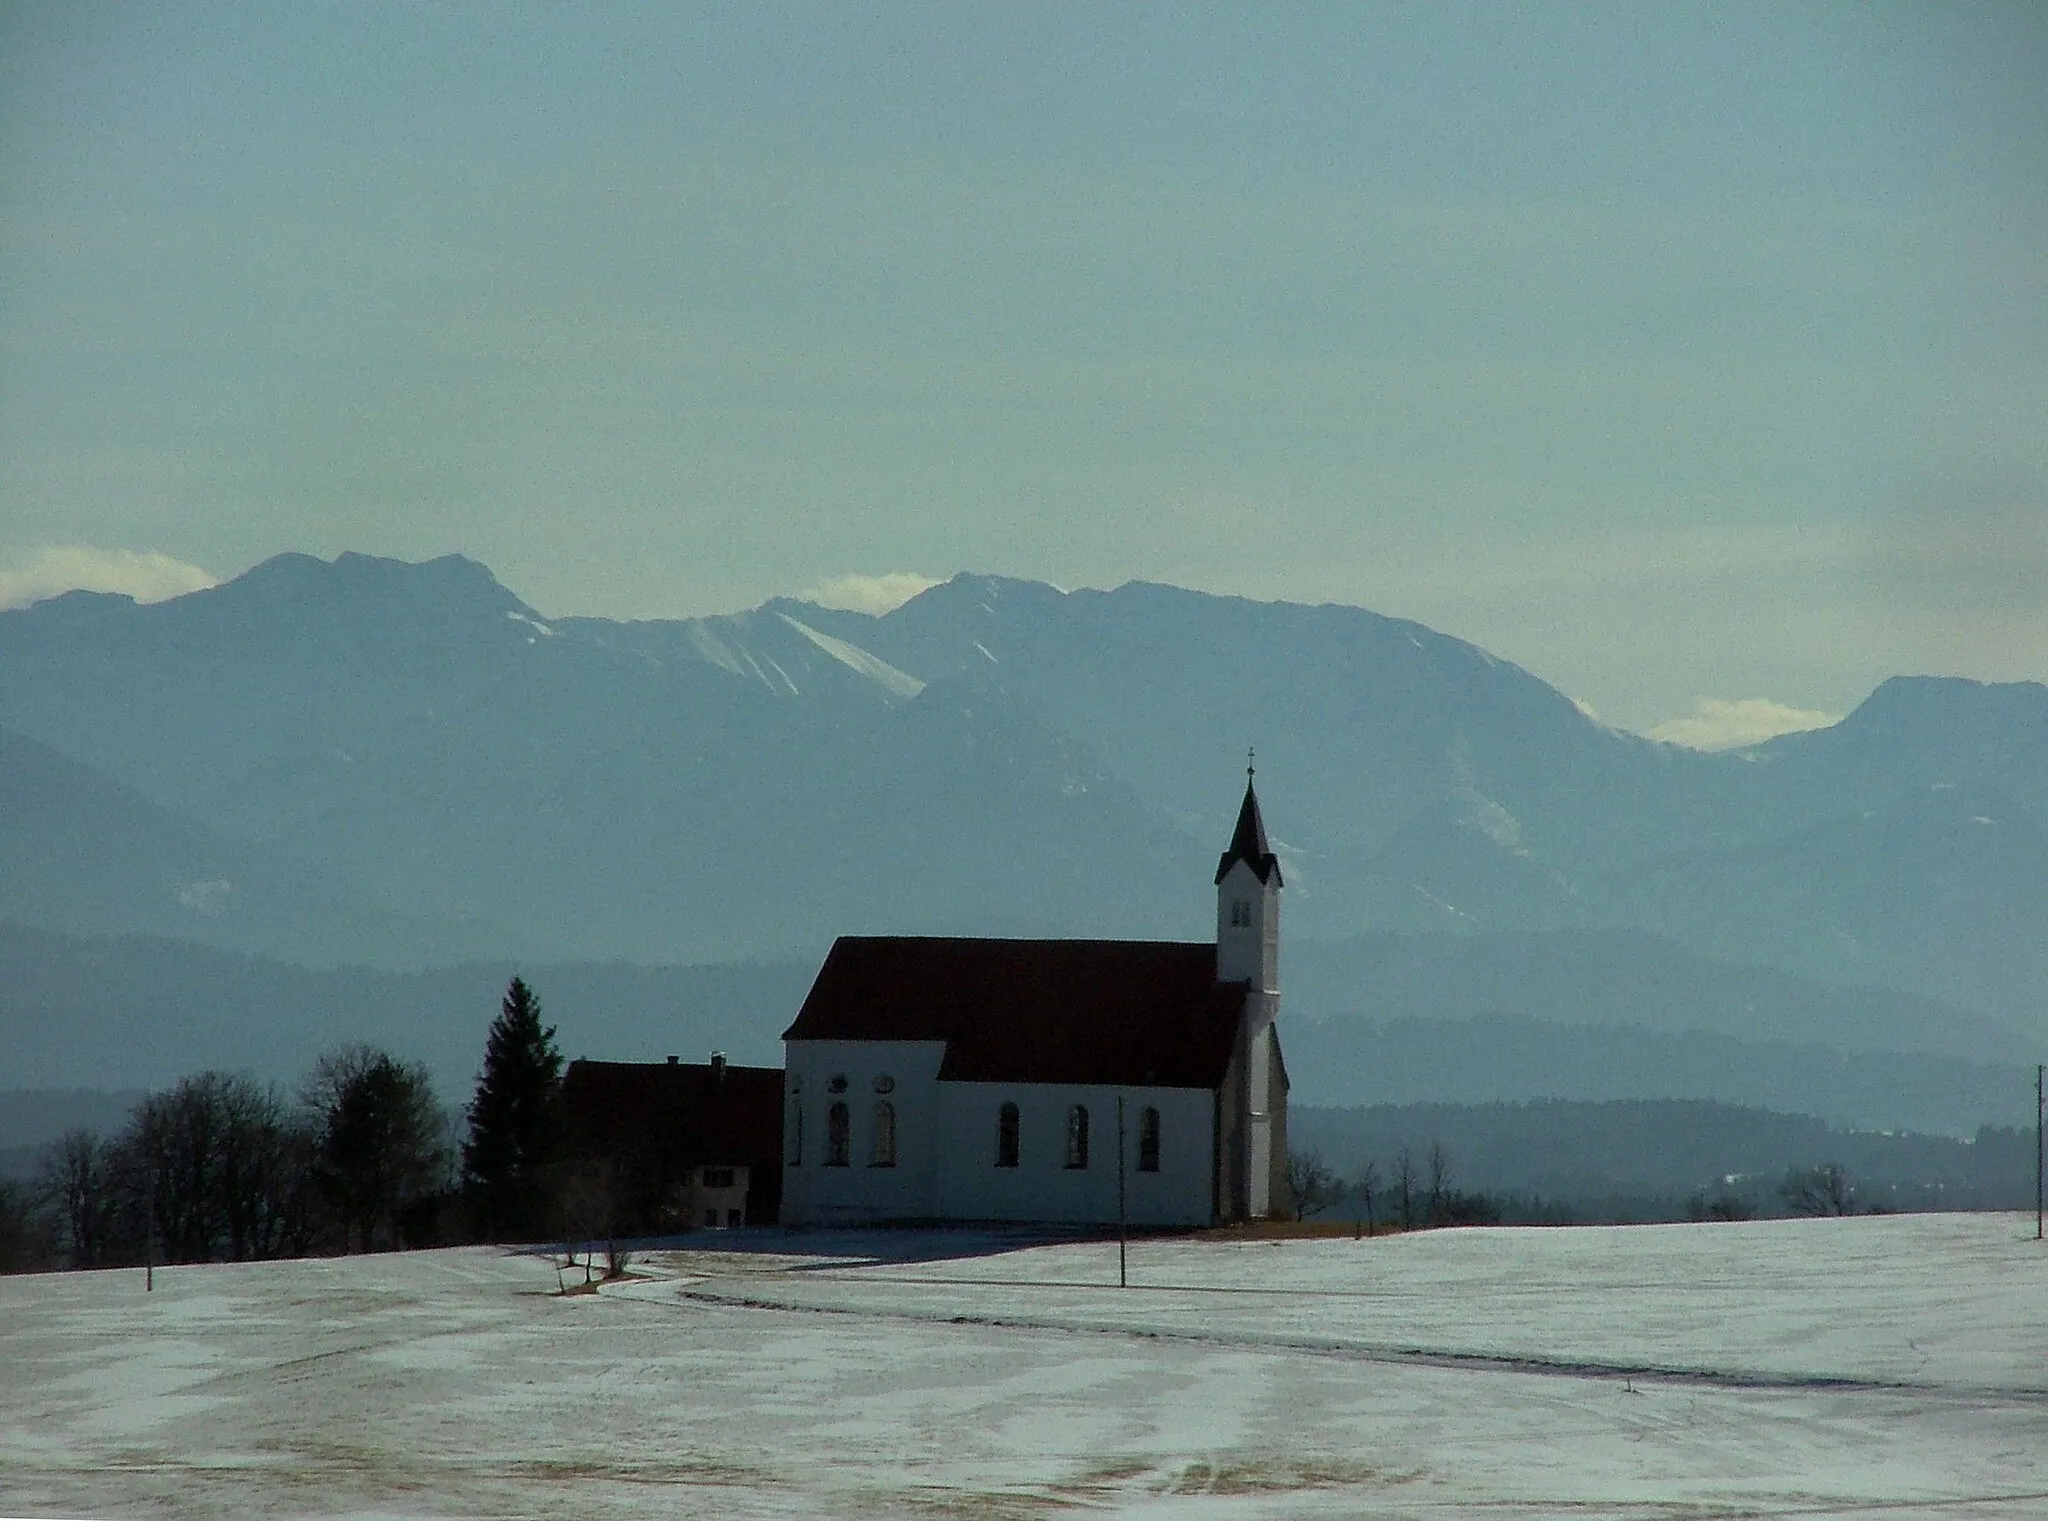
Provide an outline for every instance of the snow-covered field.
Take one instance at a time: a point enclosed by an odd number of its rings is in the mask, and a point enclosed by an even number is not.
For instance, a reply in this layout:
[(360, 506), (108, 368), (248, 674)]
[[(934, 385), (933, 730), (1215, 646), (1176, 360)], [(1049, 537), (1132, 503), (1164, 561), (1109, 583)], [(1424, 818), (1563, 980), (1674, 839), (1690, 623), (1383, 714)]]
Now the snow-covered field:
[(345, 1260), (161, 1270), (147, 1297), (138, 1272), (0, 1279), (0, 1511), (10, 1515), (522, 1515), (573, 1521), (612, 1516), (1598, 1516), (2048, 1517), (2048, 1259), (2028, 1216), (1945, 1216), (1668, 1227), (1451, 1231), (1372, 1241), (1144, 1242), (1131, 1249), (1132, 1289), (1117, 1289), (1115, 1243), (1036, 1245), (958, 1234), (735, 1234), (727, 1249), (656, 1254), (600, 1294), (559, 1297), (549, 1261), (476, 1249)]

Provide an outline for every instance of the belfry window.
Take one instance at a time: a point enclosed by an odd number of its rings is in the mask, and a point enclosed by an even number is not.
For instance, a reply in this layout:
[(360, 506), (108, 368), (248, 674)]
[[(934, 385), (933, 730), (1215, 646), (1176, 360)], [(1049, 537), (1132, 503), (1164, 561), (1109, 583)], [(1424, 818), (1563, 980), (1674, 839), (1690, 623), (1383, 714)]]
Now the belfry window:
[(1019, 1164), (1019, 1138), (1020, 1118), (1018, 1106), (1012, 1102), (1006, 1102), (1000, 1106), (998, 1116), (997, 1153), (995, 1165), (1000, 1168), (1016, 1168)]
[(1149, 1106), (1141, 1109), (1139, 1117), (1137, 1170), (1141, 1172), (1158, 1172), (1160, 1168), (1160, 1115), (1157, 1109)]
[(1075, 1105), (1068, 1111), (1064, 1167), (1070, 1170), (1083, 1170), (1089, 1166), (1089, 1116), (1085, 1106)]
[(870, 1167), (895, 1167), (897, 1158), (895, 1112), (892, 1102), (882, 1101), (875, 1103), (873, 1111), (873, 1124), (869, 1163)]
[(828, 1111), (825, 1165), (829, 1167), (845, 1167), (849, 1165), (850, 1147), (850, 1120), (848, 1106), (843, 1102), (833, 1102)]
[(1247, 900), (1238, 899), (1231, 902), (1229, 922), (1232, 927), (1249, 927), (1252, 923), (1251, 903)]

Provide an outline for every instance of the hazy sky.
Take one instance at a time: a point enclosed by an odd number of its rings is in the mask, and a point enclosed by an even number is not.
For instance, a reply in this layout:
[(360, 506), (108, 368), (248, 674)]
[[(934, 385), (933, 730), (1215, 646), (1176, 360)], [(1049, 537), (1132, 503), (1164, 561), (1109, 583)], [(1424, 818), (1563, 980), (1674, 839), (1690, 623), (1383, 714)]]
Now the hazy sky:
[(1142, 577), (1261, 597), (1349, 601), (1426, 621), (1523, 663), (1619, 724), (1760, 713), (1755, 699), (1838, 713), (1896, 670), (2048, 678), (2048, 11), (2038, 6), (1014, 6), (106, 5), (0, 8), (0, 599), (75, 580), (177, 590), (285, 550), (475, 555), (543, 612), (651, 616), (728, 610), (844, 577), (984, 570), (1089, 586)]

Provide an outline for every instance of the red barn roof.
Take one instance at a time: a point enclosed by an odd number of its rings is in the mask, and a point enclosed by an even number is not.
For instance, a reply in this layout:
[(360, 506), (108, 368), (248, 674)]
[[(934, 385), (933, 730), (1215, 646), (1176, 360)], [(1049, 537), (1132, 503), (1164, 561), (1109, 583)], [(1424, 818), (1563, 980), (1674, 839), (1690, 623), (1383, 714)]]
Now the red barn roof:
[(629, 1137), (649, 1140), (670, 1150), (681, 1165), (736, 1164), (773, 1168), (780, 1163), (782, 1069), (674, 1063), (630, 1063), (577, 1060), (569, 1063), (560, 1093), (577, 1141), (600, 1150), (613, 1148)]
[(1249, 983), (1216, 983), (1214, 943), (844, 936), (836, 941), (785, 1040), (944, 1041), (940, 1080), (1217, 1088), (1222, 1083), (1233, 1049)]

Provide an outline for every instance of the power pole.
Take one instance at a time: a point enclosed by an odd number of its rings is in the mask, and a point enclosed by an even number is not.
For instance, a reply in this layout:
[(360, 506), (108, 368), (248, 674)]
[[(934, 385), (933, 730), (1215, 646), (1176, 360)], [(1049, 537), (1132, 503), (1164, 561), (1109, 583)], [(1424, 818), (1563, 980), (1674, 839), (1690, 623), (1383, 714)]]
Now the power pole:
[(2037, 1241), (2043, 1239), (2043, 1185), (2044, 1163), (2043, 1130), (2044, 1106), (2044, 1074), (2048, 1074), (2048, 1064), (2037, 1064), (2037, 1144), (2036, 1169)]
[(1117, 1191), (1119, 1238), (1119, 1287), (1128, 1287), (1127, 1268), (1127, 1243), (1125, 1098), (1120, 1093), (1117, 1100)]
[(146, 1274), (146, 1292), (153, 1292), (153, 1270), (156, 1251), (156, 1211), (155, 1206), (156, 1184), (156, 1173), (153, 1158), (146, 1158), (147, 1174)]

